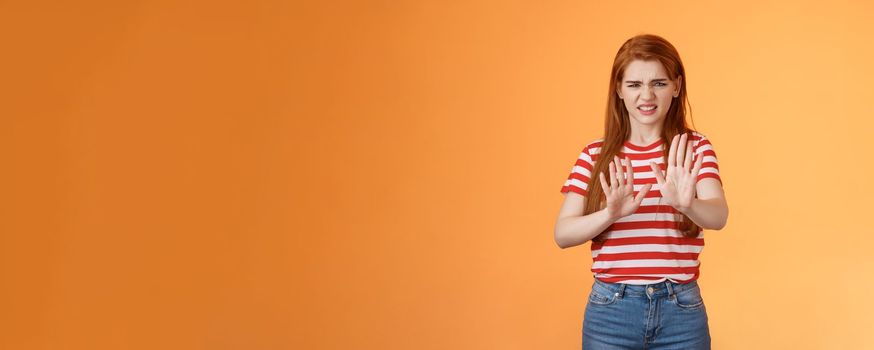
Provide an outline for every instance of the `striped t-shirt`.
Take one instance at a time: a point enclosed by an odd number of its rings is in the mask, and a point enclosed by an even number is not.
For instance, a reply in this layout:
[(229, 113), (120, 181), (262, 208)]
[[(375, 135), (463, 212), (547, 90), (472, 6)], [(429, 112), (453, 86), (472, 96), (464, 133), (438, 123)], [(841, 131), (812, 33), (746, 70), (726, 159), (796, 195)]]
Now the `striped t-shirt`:
[[(593, 263), (591, 270), (598, 279), (607, 282), (633, 284), (649, 284), (661, 282), (667, 279), (677, 283), (688, 283), (698, 278), (700, 263), (698, 259), (704, 245), (703, 231), (695, 238), (684, 238), (678, 226), (682, 221), (682, 215), (674, 208), (661, 202), (660, 187), (649, 164), (650, 160), (657, 163), (665, 174), (667, 168), (663, 158), (663, 148), (671, 146), (661, 139), (647, 146), (638, 146), (626, 141), (622, 150), (618, 155), (624, 167), (626, 154), (631, 161), (634, 174), (634, 195), (646, 184), (653, 185), (635, 213), (621, 218), (607, 228), (603, 241), (590, 244)], [(599, 181), (597, 174), (592, 175), (593, 167), (598, 158), (603, 138), (588, 144), (582, 151), (561, 189), (562, 194), (571, 191), (586, 196), (590, 178)], [(720, 180), (717, 159), (711, 143), (704, 135), (693, 131), (690, 137), (696, 157), (703, 155), (703, 162), (697, 181), (710, 177)], [(609, 181), (609, 175), (604, 177)]]

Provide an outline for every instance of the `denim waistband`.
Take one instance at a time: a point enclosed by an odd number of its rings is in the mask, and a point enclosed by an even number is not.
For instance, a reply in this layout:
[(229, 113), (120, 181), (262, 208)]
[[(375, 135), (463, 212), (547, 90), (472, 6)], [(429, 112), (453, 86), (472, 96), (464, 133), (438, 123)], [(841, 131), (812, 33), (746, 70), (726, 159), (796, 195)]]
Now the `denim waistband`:
[(672, 282), (668, 280), (658, 283), (642, 285), (636, 285), (620, 283), (612, 283), (604, 282), (595, 278), (594, 281), (595, 286), (605, 289), (610, 294), (616, 294), (621, 297), (625, 296), (652, 297), (667, 296), (698, 287), (697, 280), (683, 284)]

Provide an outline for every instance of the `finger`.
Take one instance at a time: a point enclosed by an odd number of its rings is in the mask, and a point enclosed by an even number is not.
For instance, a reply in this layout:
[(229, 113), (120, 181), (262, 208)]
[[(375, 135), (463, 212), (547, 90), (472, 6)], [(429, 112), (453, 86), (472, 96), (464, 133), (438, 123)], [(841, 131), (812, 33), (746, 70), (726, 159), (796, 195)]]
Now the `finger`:
[(697, 180), (697, 175), (698, 175), (702, 167), (703, 161), (703, 154), (698, 154), (696, 158), (695, 165), (693, 169), (692, 170), (692, 174)]
[(634, 177), (633, 169), (632, 168), (632, 164), (628, 156), (625, 157), (626, 165), (626, 175), (627, 185), (633, 189)]
[(664, 176), (658, 164), (654, 162), (650, 161), (650, 165), (652, 169), (657, 181), (660, 185), (664, 183), (665, 181)]
[(691, 147), (692, 141), (688, 141), (686, 151), (685, 161), (684, 164), (684, 168), (687, 172), (691, 167), (692, 165), (693, 154), (692, 145)]
[(677, 150), (678, 143), (678, 139), (679, 135), (675, 135), (672, 140), (667, 160), (667, 166), (672, 166), (676, 165), (675, 159)]
[(642, 202), (646, 195), (648, 193), (652, 186), (652, 184), (645, 184), (641, 189), (635, 197), (634, 202), (639, 206)]
[(684, 158), (686, 150), (687, 137), (687, 133), (683, 133), (681, 137), (679, 138), (678, 147), (676, 155), (676, 161), (675, 166), (682, 166), (684, 163)]
[(600, 175), (599, 176), (600, 182), (605, 196), (608, 196), (611, 192), (610, 193), (610, 188), (605, 179), (604, 171), (598, 174)]
[(611, 189), (617, 187), (615, 164), (611, 162), (609, 165), (610, 182), (611, 188)]
[(691, 178), (693, 182), (693, 186), (692, 184), (693, 189), (695, 189), (695, 193), (697, 193), (698, 174), (699, 174), (701, 168), (703, 163), (703, 155), (699, 154), (695, 162), (695, 165), (691, 173)]
[(617, 186), (620, 187), (624, 186), (624, 177), (623, 175), (621, 162), (617, 156), (614, 156), (613, 164), (614, 164), (616, 171)]

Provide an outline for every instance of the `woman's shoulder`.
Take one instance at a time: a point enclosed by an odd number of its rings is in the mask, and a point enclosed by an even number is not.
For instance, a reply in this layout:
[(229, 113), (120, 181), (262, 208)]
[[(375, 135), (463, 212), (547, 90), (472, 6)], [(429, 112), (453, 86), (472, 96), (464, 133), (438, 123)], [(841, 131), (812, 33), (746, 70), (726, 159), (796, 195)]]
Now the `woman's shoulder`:
[(587, 143), (583, 149), (583, 152), (588, 154), (591, 155), (597, 154), (599, 153), (604, 141), (604, 138), (600, 138), (592, 140), (591, 141)]
[(690, 131), (691, 136), (691, 140), (693, 143), (693, 149), (697, 152), (700, 150), (707, 150), (713, 148), (711, 141), (707, 136), (700, 132), (695, 130)]
[(690, 130), (691, 138), (692, 141), (697, 141), (708, 140), (708, 137), (704, 134), (699, 131), (695, 130)]

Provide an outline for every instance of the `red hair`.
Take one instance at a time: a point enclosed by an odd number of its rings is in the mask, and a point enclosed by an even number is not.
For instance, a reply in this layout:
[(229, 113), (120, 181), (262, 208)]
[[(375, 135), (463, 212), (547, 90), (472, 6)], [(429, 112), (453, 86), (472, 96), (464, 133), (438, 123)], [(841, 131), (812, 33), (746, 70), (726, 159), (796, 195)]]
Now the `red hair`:
[[(679, 94), (673, 101), (666, 115), (661, 136), (663, 143), (664, 159), (667, 159), (670, 142), (675, 135), (695, 131), (686, 125), (686, 111), (688, 107), (691, 120), (691, 111), (687, 99), (685, 71), (678, 52), (672, 44), (660, 36), (648, 34), (641, 34), (628, 39), (620, 48), (615, 56), (609, 84), (604, 136), (598, 159), (607, 161), (596, 162), (590, 177), (584, 215), (593, 213), (601, 209), (601, 204), (606, 200), (597, 175), (606, 172), (611, 159), (618, 154), (624, 144), (630, 137), (630, 120), (629, 114), (622, 100), (617, 95), (626, 68), (633, 60), (656, 61), (660, 62), (668, 74), (670, 79), (675, 80), (679, 77), (685, 77), (680, 85)], [(684, 237), (696, 237), (702, 229), (684, 214), (680, 229)], [(599, 241), (604, 239), (603, 232), (592, 240)]]

